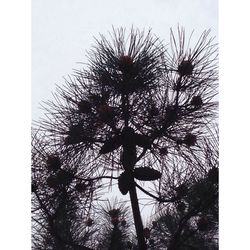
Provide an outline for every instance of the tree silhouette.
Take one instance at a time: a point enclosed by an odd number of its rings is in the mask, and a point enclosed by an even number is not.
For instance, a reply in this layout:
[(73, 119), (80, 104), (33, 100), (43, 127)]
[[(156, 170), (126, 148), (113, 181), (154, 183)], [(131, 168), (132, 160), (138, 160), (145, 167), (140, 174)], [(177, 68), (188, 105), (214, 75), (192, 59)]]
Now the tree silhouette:
[(108, 201), (103, 208), (103, 205), (99, 213), (99, 221), (100, 226), (99, 227), (98, 244), (97, 249), (107, 249), (112, 250), (129, 249), (129, 244), (132, 244), (133, 238), (133, 234), (131, 229), (132, 225), (131, 217), (129, 209), (124, 202), (118, 202), (116, 199), (113, 204)]
[[(89, 213), (91, 202), (94, 198), (92, 189), (94, 188), (92, 182), (86, 182), (81, 179), (74, 178), (79, 171), (76, 162), (70, 162), (65, 159), (63, 155), (59, 155), (57, 151), (40, 141), (38, 135), (37, 131), (33, 133), (32, 147), (32, 216), (32, 241), (34, 249), (90, 249), (84, 246), (87, 241), (91, 240), (91, 236), (96, 229), (91, 227), (90, 222)], [(82, 178), (85, 175), (81, 174)]]
[[(189, 163), (199, 166), (196, 171), (184, 180), (182, 179), (180, 184), (173, 186), (172, 189), (167, 186), (163, 193), (167, 197), (176, 197), (176, 201), (166, 206), (164, 203), (159, 206), (159, 213), (151, 224), (151, 237), (150, 237), (152, 249), (176, 249), (218, 249), (218, 137), (214, 137), (209, 140), (205, 140), (203, 153), (199, 158), (195, 157), (191, 158)], [(170, 176), (165, 183), (165, 185), (171, 183), (170, 179), (174, 176)]]
[[(46, 237), (36, 231), (49, 232), (46, 243), (53, 240), (54, 249), (86, 249), (96, 244), (93, 239), (96, 230), (90, 215), (95, 209), (96, 200), (107, 188), (117, 183), (122, 196), (129, 194), (138, 246), (141, 250), (150, 248), (153, 243), (149, 236), (150, 229), (144, 227), (142, 222), (137, 191), (139, 189), (159, 204), (166, 204), (167, 208), (159, 219), (169, 222), (178, 216), (179, 220), (168, 244), (168, 249), (179, 249), (184, 238), (191, 219), (198, 220), (198, 225), (209, 219), (211, 211), (203, 212), (206, 206), (216, 207), (215, 187), (208, 176), (213, 176), (218, 166), (205, 175), (199, 173), (206, 168), (204, 152), (208, 147), (217, 113), (217, 104), (214, 97), (217, 93), (217, 46), (209, 36), (209, 31), (205, 31), (194, 46), (190, 48), (190, 38), (187, 45), (184, 29), (178, 28), (177, 37), (171, 29), (169, 50), (151, 31), (140, 31), (132, 28), (128, 36), (122, 27), (110, 34), (110, 41), (102, 35), (88, 53), (89, 63), (81, 70), (76, 70), (72, 76), (65, 80), (65, 85), (57, 88), (53, 101), (47, 102), (44, 106), (47, 117), (38, 122), (34, 137), (32, 179), (35, 230), (34, 237), (34, 248), (38, 250)], [(120, 224), (111, 220), (112, 232), (104, 244), (107, 249), (129, 249), (124, 243)], [(214, 193), (213, 200), (208, 204), (206, 192), (210, 193), (210, 187)], [(110, 210), (119, 215), (120, 209), (115, 207)], [(203, 235), (197, 235), (196, 241), (187, 244), (196, 244)], [(188, 212), (176, 212), (176, 206), (183, 210)], [(179, 198), (187, 192), (186, 199)], [(143, 187), (143, 182), (154, 183), (147, 185)], [(153, 229), (155, 237), (159, 236)], [(87, 221), (87, 225), (82, 223), (83, 220)]]

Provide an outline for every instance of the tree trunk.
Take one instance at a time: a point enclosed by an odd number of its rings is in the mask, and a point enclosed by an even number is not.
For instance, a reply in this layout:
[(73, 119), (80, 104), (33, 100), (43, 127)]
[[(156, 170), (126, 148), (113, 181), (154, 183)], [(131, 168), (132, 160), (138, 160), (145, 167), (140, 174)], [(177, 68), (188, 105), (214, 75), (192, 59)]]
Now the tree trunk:
[(138, 242), (139, 250), (145, 250), (147, 249), (145, 239), (143, 233), (143, 226), (141, 218), (139, 206), (136, 189), (135, 184), (134, 182), (130, 190), (129, 191), (132, 208), (134, 220), (136, 231)]

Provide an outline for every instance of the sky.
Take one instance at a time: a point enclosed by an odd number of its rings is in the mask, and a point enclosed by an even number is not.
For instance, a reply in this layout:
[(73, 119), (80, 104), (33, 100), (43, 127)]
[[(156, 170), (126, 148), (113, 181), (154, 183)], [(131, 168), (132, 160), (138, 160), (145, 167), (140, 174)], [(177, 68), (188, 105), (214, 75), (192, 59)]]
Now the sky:
[[(183, 26), (189, 36), (194, 29), (193, 40), (195, 42), (204, 30), (211, 29), (211, 36), (218, 37), (218, 4), (216, 0), (180, 0), (176, 1), (168, 0), (101, 0), (36, 0), (32, 2), (32, 118), (34, 122), (44, 115), (41, 106), (42, 102), (53, 99), (52, 92), (56, 90), (56, 85), (61, 85), (65, 82), (63, 78), (73, 73), (73, 69), (77, 69), (81, 68), (80, 62), (87, 62), (86, 53), (94, 43), (94, 37), (98, 38), (100, 33), (107, 35), (113, 28), (124, 27), (128, 30), (133, 26), (140, 29), (152, 29), (152, 32), (163, 40), (168, 44), (170, 28), (177, 29), (178, 25)], [(151, 215), (153, 211), (151, 206), (144, 207), (143, 204), (148, 204), (145, 196), (138, 190), (141, 201), (141, 208), (143, 212), (144, 220), (145, 224), (148, 220), (147, 216)], [(122, 197), (117, 187), (113, 187), (112, 194), (104, 196), (110, 198), (118, 194), (119, 199), (128, 200), (128, 195)]]
[(55, 89), (56, 84), (60, 85), (64, 83), (64, 78), (73, 73), (73, 69), (80, 69), (79, 62), (86, 62), (86, 51), (90, 49), (94, 42), (94, 37), (99, 37), (99, 33), (106, 34), (112, 30), (112, 26), (117, 27), (123, 27), (130, 29), (132, 25), (136, 28), (142, 29), (146, 29), (152, 28), (152, 32), (163, 40), (168, 42), (169, 38), (169, 31), (171, 27), (176, 29), (178, 25), (183, 26), (189, 35), (195, 29), (194, 40), (199, 37), (205, 29), (211, 29), (211, 36), (217, 36), (218, 32), (218, 13), (217, 0), (180, 0), (176, 1), (170, 0), (104, 0), (34, 0), (32, 3), (32, 119), (35, 120), (42, 116), (43, 112), (39, 107), (42, 102), (52, 98), (52, 93)]
[[(85, 60), (85, 52), (93, 41), (92, 36), (111, 29), (111, 25), (139, 25), (135, 18), (140, 19), (140, 25), (147, 27), (148, 22), (158, 36), (168, 37), (169, 26), (175, 26), (179, 23), (189, 29), (196, 29), (197, 33), (206, 28), (212, 28), (215, 35), (218, 31), (217, 1), (211, 0), (177, 0), (126, 1), (68, 0), (29, 0), (25, 1), (13, 0), (11, 1), (0, 1), (0, 16), (1, 38), (0, 54), (1, 82), (1, 96), (0, 101), (2, 122), (0, 126), (1, 136), (1, 172), (3, 177), (0, 183), (0, 192), (3, 205), (0, 208), (2, 230), (1, 247), (17, 249), (22, 245), (26, 249), (30, 249), (30, 122), (30, 110), (32, 105), (33, 120), (42, 114), (38, 108), (38, 103), (51, 98), (51, 93), (55, 88), (55, 83), (63, 84), (63, 76), (70, 74), (78, 61)], [(249, 27), (249, 1), (245, 0), (230, 1), (226, 0), (219, 0), (219, 33), (220, 55), (219, 59), (220, 69), (220, 176), (220, 249), (245, 249), (249, 246), (250, 202), (245, 198), (249, 196), (249, 143), (250, 139), (249, 108), (249, 84), (246, 76), (249, 71), (250, 44)], [(117, 10), (119, 6), (123, 9), (133, 6), (129, 13)], [(103, 10), (102, 1), (109, 8), (107, 14)], [(30, 84), (32, 84), (32, 95), (30, 91)], [(164, 12), (162, 16), (158, 15), (159, 12)], [(32, 40), (30, 28), (32, 24)], [(124, 19), (129, 23), (122, 23)], [(30, 106), (30, 97), (33, 98)]]

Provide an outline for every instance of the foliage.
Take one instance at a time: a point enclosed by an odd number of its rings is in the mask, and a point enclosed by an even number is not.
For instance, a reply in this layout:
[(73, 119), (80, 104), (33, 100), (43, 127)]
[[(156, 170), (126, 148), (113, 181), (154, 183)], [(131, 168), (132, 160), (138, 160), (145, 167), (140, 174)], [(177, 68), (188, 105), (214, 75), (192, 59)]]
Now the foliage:
[[(209, 31), (205, 31), (194, 46), (190, 48), (190, 38), (186, 44), (184, 29), (178, 28), (177, 37), (171, 29), (169, 51), (160, 39), (148, 32), (131, 29), (129, 36), (124, 28), (113, 30), (110, 41), (104, 36), (96, 40), (96, 44), (88, 53), (89, 64), (81, 70), (77, 70), (66, 80), (64, 85), (57, 88), (53, 101), (45, 103), (46, 118), (37, 122), (33, 138), (32, 169), (33, 241), (34, 249), (80, 249), (94, 248), (99, 249), (136, 249), (135, 245), (142, 250), (156, 246), (171, 249), (187, 249), (183, 242), (192, 248), (212, 249), (205, 242), (216, 237), (217, 198), (217, 165), (218, 155), (215, 147), (210, 145), (217, 142), (214, 130), (217, 111), (217, 103), (215, 99), (217, 92), (217, 46), (209, 36)], [(98, 198), (114, 184), (118, 184), (120, 192), (124, 195), (129, 194), (138, 243), (128, 246), (124, 242), (133, 242), (128, 230), (132, 224), (121, 225), (126, 209), (116, 204), (110, 205), (102, 210), (103, 219), (101, 219)], [(153, 199), (161, 217), (156, 217), (157, 226), (143, 228), (137, 194), (137, 188)]]
[[(186, 250), (187, 249), (218, 249), (218, 153), (218, 148), (212, 148), (212, 145), (207, 145), (203, 147), (205, 149), (203, 162), (200, 158), (195, 161), (192, 159), (193, 164), (197, 165), (202, 164), (203, 169), (199, 169), (200, 174), (197, 173), (191, 178), (174, 187), (173, 192), (168, 189), (165, 190), (165, 194), (170, 193), (176, 197), (176, 199), (173, 203), (163, 204), (160, 207), (159, 215), (156, 217), (151, 230), (152, 249), (174, 249)], [(210, 155), (211, 157), (211, 151), (214, 155), (210, 158), (206, 158)]]

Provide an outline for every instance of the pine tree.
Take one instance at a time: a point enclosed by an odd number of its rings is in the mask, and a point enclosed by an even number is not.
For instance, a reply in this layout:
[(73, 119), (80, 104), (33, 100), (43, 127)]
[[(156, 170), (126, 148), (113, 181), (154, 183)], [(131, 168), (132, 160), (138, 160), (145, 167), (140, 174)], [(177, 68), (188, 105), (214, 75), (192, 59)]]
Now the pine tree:
[[(159, 207), (159, 213), (151, 224), (151, 236), (149, 241), (151, 241), (151, 249), (178, 249), (182, 250), (195, 249), (205, 249), (209, 250), (218, 249), (218, 137), (214, 137), (209, 140), (205, 140), (202, 155), (198, 158), (191, 158), (189, 163), (199, 167), (195, 172), (184, 179), (176, 176), (175, 181), (179, 183), (171, 188), (168, 185), (164, 192), (165, 197), (175, 197), (175, 201), (171, 203), (162, 203)], [(165, 183), (167, 185), (169, 182), (169, 178)]]
[[(89, 52), (87, 66), (80, 70), (76, 70), (72, 76), (68, 78), (63, 86), (58, 88), (54, 96), (54, 101), (50, 101), (45, 105), (46, 117), (37, 123), (33, 157), (32, 180), (34, 215), (34, 249), (38, 249), (46, 237), (38, 234), (36, 229), (49, 232), (48, 240), (53, 241), (54, 249), (85, 249), (94, 245), (95, 230), (101, 230), (94, 226), (90, 215), (94, 212), (97, 198), (111, 185), (117, 184), (122, 195), (129, 195), (139, 250), (150, 249), (153, 242), (150, 238), (150, 229), (143, 226), (137, 192), (138, 188), (157, 203), (164, 204), (168, 207), (159, 221), (166, 220), (169, 224), (181, 212), (176, 212), (177, 207), (182, 211), (187, 204), (203, 202), (202, 198), (207, 192), (199, 190), (198, 186), (205, 189), (212, 185), (210, 180), (217, 170), (211, 170), (206, 177), (200, 175), (200, 170), (204, 169), (204, 149), (213, 129), (217, 111), (217, 103), (215, 99), (217, 92), (217, 46), (209, 36), (209, 31), (204, 31), (197, 43), (192, 47), (186, 41), (184, 29), (178, 28), (177, 37), (171, 29), (169, 49), (159, 38), (148, 32), (132, 29), (127, 36), (125, 29), (121, 28), (110, 34), (110, 40), (102, 35), (100, 39), (96, 39), (96, 44)], [(113, 242), (107, 249), (123, 248), (122, 231), (118, 225), (111, 221), (112, 232), (108, 241)], [(179, 227), (168, 244), (168, 249), (176, 249), (180, 248), (184, 230), (183, 222), (178, 222)], [(196, 223), (201, 224), (211, 215), (205, 213)], [(141, 185), (145, 182), (153, 184), (153, 190)], [(189, 200), (180, 200), (179, 196), (186, 194)], [(83, 226), (83, 221), (87, 219), (88, 224)], [(57, 247), (57, 241), (64, 246)], [(119, 213), (118, 208), (112, 209)], [(217, 206), (215, 200), (212, 206)], [(203, 192), (199, 198), (199, 191)]]

